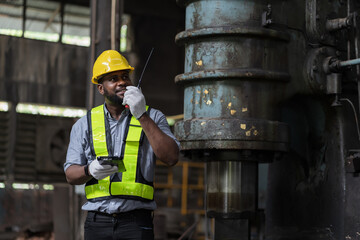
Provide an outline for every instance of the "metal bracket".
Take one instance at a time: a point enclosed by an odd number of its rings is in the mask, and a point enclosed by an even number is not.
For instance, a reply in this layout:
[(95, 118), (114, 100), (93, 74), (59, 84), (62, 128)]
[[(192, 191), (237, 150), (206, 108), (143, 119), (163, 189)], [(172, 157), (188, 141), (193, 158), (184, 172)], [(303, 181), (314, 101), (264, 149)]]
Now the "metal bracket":
[(309, 52), (308, 57), (306, 61), (306, 70), (308, 78), (308, 82), (311, 89), (316, 93), (323, 93), (327, 94), (340, 93), (339, 86), (342, 84), (339, 82), (334, 83), (330, 80), (337, 80), (335, 81), (341, 80), (341, 77), (333, 75), (329, 68), (329, 63), (332, 63), (334, 58), (337, 58), (336, 51), (334, 48), (326, 47), (321, 47), (313, 50)]
[(360, 171), (360, 149), (352, 149), (354, 150), (349, 150), (348, 156), (346, 158), (345, 162), (345, 166), (346, 172), (351, 173), (359, 173)]
[(268, 25), (272, 24), (272, 20), (271, 18), (272, 12), (272, 8), (271, 4), (268, 4), (267, 6), (267, 10), (262, 13), (262, 26), (265, 27), (270, 26)]

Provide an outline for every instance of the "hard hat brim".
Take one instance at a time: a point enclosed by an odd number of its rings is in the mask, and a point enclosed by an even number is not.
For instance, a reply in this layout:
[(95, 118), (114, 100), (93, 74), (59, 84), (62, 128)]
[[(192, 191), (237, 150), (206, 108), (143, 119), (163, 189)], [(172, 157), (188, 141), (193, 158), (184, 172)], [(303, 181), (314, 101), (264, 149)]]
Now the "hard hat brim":
[(117, 69), (109, 71), (99, 76), (95, 77), (93, 76), (91, 81), (92, 81), (93, 84), (99, 84), (98, 81), (100, 79), (106, 75), (113, 72), (124, 70), (130, 70), (129, 72), (131, 75), (132, 71), (133, 73), (134, 67), (129, 66), (131, 67), (124, 69), (118, 69), (117, 71)]

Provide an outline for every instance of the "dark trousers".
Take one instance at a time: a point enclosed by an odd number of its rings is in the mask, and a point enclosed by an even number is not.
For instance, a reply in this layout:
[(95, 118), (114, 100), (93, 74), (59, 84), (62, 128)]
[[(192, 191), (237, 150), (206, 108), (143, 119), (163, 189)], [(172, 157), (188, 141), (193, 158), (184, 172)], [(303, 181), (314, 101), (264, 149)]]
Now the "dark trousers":
[(84, 227), (85, 240), (154, 240), (153, 222), (153, 218), (152, 211), (148, 210), (135, 210), (129, 212), (114, 214), (107, 214), (96, 212), (88, 212)]

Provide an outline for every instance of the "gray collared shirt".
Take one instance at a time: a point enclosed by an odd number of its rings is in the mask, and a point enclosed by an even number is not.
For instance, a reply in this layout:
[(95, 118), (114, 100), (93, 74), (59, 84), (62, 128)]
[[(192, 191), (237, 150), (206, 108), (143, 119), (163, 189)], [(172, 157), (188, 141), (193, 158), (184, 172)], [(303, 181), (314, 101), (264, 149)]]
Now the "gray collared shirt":
[[(70, 141), (67, 152), (66, 161), (64, 165), (64, 172), (70, 165), (83, 165), (90, 164), (95, 158), (91, 153), (89, 142), (89, 138), (87, 118), (88, 117), (84, 116), (73, 125), (70, 136)], [(103, 200), (95, 202), (86, 202), (82, 207), (83, 210), (105, 212), (110, 214), (114, 213), (130, 211), (136, 209), (147, 209), (152, 210), (156, 209), (156, 205), (155, 201), (142, 201), (117, 198), (107, 200)], [(105, 105), (105, 115), (107, 118), (110, 126), (112, 142), (112, 147), (114, 156), (120, 156), (122, 149), (122, 145), (124, 133), (126, 126), (126, 120), (129, 114), (129, 110), (124, 110), (121, 115), (120, 119), (118, 121), (111, 116)], [(141, 171), (146, 181), (153, 182), (154, 178), (155, 156), (152, 148), (148, 140), (145, 136), (139, 150), (144, 158), (140, 159)], [(164, 114), (158, 110), (151, 108), (148, 114), (162, 131), (173, 139), (174, 139), (179, 147), (179, 143), (171, 132)]]

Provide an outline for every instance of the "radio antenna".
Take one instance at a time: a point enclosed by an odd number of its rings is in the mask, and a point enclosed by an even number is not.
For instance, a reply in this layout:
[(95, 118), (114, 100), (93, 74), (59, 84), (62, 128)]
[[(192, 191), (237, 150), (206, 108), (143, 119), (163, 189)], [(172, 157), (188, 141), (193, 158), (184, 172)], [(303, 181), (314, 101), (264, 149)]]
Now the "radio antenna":
[(146, 62), (145, 64), (139, 80), (138, 83), (137, 87), (138, 87), (139, 89), (140, 85), (142, 78), (147, 66), (153, 52), (154, 48), (152, 48), (150, 52)]

